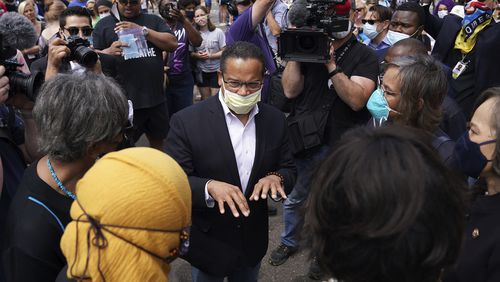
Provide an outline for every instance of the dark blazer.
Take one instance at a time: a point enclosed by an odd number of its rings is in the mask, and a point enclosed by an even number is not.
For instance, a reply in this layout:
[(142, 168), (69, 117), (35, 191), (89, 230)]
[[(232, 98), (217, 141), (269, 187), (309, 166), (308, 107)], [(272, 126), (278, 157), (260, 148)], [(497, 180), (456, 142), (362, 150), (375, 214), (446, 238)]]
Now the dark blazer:
[[(476, 42), (474, 55), (475, 59), (474, 66), (474, 93), (473, 97), (452, 97), (457, 99), (457, 102), (464, 108), (464, 113), (467, 117), (476, 98), (480, 93), (488, 88), (495, 86), (500, 86), (500, 78), (496, 70), (500, 64), (500, 53), (493, 50), (500, 50), (500, 25), (493, 20), (491, 24), (479, 33)], [(427, 12), (425, 29), (436, 41), (432, 53), (432, 55), (443, 62), (446, 62), (448, 57), (454, 49), (455, 40), (461, 28), (461, 18), (455, 15), (447, 15), (444, 19), (440, 19)], [(453, 69), (456, 63), (452, 64), (447, 66)], [(461, 94), (455, 92), (455, 96)]]
[(289, 148), (285, 117), (280, 111), (266, 104), (259, 103), (259, 113), (255, 116), (256, 134), (256, 150), (254, 163), (245, 194), (250, 208), (250, 216), (234, 218), (227, 205), (225, 214), (220, 214), (218, 207), (208, 208), (205, 201), (205, 185), (209, 179), (226, 182), (241, 187), (236, 161), (224, 115), (223, 108), (217, 95), (174, 114), (171, 119), (171, 127), (166, 144), (166, 151), (181, 165), (188, 176), (192, 192), (192, 222), (190, 247), (186, 259), (194, 266), (206, 272), (219, 277), (226, 276), (238, 267), (245, 266), (255, 266), (266, 254), (268, 243), (268, 225), (267, 204), (266, 200), (248, 201), (255, 184), (269, 172), (279, 172), (284, 178), (284, 184), (287, 194), (294, 185), (296, 171)]
[(445, 282), (495, 282), (500, 281), (500, 227), (498, 223), (500, 222), (500, 194), (496, 194), (491, 196), (479, 196), (473, 205), (467, 219), (464, 240), (461, 252), (455, 266), (448, 271), (443, 280)]

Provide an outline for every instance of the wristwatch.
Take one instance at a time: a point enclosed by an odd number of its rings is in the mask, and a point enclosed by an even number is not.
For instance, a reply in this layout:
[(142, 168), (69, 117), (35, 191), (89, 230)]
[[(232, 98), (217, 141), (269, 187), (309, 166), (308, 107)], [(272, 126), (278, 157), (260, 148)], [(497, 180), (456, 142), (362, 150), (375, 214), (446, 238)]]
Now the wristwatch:
[(149, 33), (149, 29), (145, 26), (144, 27), (143, 25), (142, 30), (144, 37), (147, 37)]
[(328, 74), (329, 79), (330, 78), (339, 73), (343, 73), (343, 71), (341, 67), (337, 65), (335, 69)]

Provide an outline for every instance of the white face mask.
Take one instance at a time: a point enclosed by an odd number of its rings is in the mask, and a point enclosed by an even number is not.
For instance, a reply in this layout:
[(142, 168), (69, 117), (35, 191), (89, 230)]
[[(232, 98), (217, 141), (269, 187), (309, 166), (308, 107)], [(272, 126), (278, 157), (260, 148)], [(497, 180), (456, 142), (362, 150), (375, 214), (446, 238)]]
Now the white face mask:
[(101, 19), (106, 17), (110, 15), (110, 14), (108, 11), (107, 13), (103, 13), (98, 16), (101, 18)]
[(378, 23), (376, 23), (372, 25), (368, 23), (365, 23), (363, 26), (363, 34), (364, 34), (371, 40), (373, 40), (380, 32), (377, 31)]
[(251, 94), (244, 96), (238, 94), (227, 89), (223, 82), (224, 91), (223, 95), (224, 97), (224, 101), (230, 110), (237, 114), (248, 114), (261, 99), (261, 93), (262, 89), (259, 90)]
[(448, 16), (448, 11), (444, 10), (441, 10), (437, 12), (439, 18), (444, 18), (447, 14)]
[(351, 21), (349, 21), (349, 25), (347, 30), (346, 31), (338, 32), (333, 32), (331, 33), (331, 37), (338, 40), (347, 37), (350, 32), (351, 32), (352, 28), (353, 25)]
[(393, 45), (397, 42), (404, 39), (410, 38), (410, 35), (394, 31), (389, 30), (386, 36), (385, 40), (388, 44), (392, 46)]

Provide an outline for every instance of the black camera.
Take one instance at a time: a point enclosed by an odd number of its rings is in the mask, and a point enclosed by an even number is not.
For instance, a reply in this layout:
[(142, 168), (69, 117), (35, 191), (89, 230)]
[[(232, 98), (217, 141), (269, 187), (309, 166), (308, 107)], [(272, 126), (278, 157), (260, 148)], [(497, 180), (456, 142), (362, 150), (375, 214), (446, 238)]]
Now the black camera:
[(289, 15), (293, 15), (300, 18), (301, 26), (285, 29), (280, 35), (278, 39), (278, 55), (284, 60), (290, 60), (302, 62), (325, 63), (329, 60), (329, 46), (332, 33), (347, 31), (349, 28), (349, 13), (345, 11), (341, 14), (337, 13), (336, 6), (345, 4), (346, 0), (307, 0), (307, 2), (301, 3), (291, 9), (297, 9), (293, 12), (290, 10)]
[(9, 81), (10, 90), (9, 95), (14, 95), (18, 93), (22, 93), (26, 95), (30, 100), (35, 101), (37, 95), (40, 88), (44, 81), (44, 77), (43, 73), (39, 72), (33, 73), (29, 75), (18, 71), (17, 68), (24, 65), (18, 63), (15, 57), (17, 52), (16, 49), (12, 48), (8, 46), (3, 46), (3, 38), (0, 33), (0, 65), (4, 66), (6, 71), (5, 71), (4, 75), (8, 77)]
[(87, 68), (91, 68), (95, 66), (98, 60), (98, 54), (90, 48), (89, 49), (90, 43), (87, 39), (82, 38), (77, 35), (72, 35), (67, 38), (67, 46), (70, 50), (70, 55), (68, 58), (69, 61), (75, 61), (79, 64)]

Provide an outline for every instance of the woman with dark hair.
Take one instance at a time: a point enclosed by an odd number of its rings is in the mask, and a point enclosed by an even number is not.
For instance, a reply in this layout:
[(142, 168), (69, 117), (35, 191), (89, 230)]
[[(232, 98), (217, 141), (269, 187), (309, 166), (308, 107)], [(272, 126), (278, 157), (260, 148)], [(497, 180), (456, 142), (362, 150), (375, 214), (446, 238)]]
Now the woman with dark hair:
[(201, 72), (201, 76), (196, 79), (202, 81), (196, 81), (201, 95), (201, 99), (204, 100), (217, 93), (220, 87), (218, 83), (217, 72), (219, 69), (221, 55), (226, 45), (225, 34), (221, 29), (215, 27), (210, 18), (210, 14), (207, 8), (203, 6), (199, 6), (195, 8), (195, 14), (194, 19), (197, 29), (199, 30), (203, 40), (199, 47), (194, 47), (191, 56), (196, 59), (197, 68)]
[(39, 160), (34, 162), (25, 172), (9, 210), (3, 255), (4, 270), (8, 281), (54, 281), (60, 271), (66, 263), (60, 248), (59, 243), (66, 226), (70, 221), (70, 206), (76, 197), (75, 192), (76, 183), (96, 161), (101, 156), (116, 149), (124, 137), (124, 132), (128, 119), (128, 104), (121, 88), (112, 80), (103, 75), (88, 74), (59, 75), (43, 84), (33, 110), (33, 116), (39, 135), (39, 149), (44, 156)]
[(439, 127), (442, 115), (442, 104), (447, 91), (447, 78), (440, 63), (428, 55), (411, 57), (399, 57), (385, 65), (385, 72), (380, 87), (374, 91), (367, 103), (367, 107), (373, 117), (371, 122), (374, 126), (378, 126), (386, 122), (413, 127), (424, 131), (433, 136), (433, 145), (445, 163), (450, 163), (454, 146), (454, 142)]
[(463, 184), (445, 167), (428, 141), (422, 133), (411, 128), (392, 125), (384, 128), (373, 129), (359, 128), (345, 134), (330, 155), (320, 167), (312, 184), (305, 217), (305, 229), (312, 254), (316, 254), (321, 268), (332, 277), (344, 282), (438, 282), (443, 268), (453, 264), (460, 250), (464, 224)]
[(479, 97), (473, 109), (469, 130), (457, 142), (454, 154), (458, 169), (466, 175), (475, 179), (480, 177), (482, 181), (474, 189), (477, 196), (470, 210), (465, 231), (465, 240), (461, 254), (455, 267), (446, 277), (445, 282), (464, 282), (468, 281), (481, 282), (500, 281), (500, 174), (500, 87), (486, 89)]

